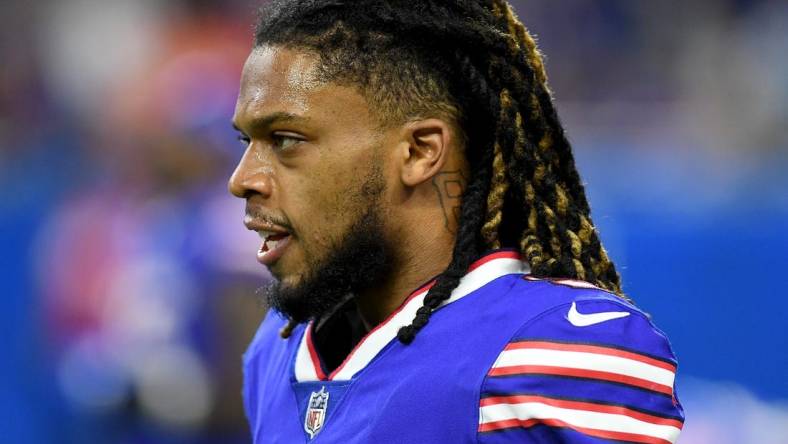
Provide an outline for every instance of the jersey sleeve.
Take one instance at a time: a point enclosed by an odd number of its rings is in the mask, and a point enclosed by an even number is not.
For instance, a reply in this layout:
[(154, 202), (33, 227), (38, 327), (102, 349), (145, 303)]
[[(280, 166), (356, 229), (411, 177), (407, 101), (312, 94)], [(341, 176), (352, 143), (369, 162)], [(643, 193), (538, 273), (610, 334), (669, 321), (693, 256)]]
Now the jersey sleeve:
[(675, 393), (674, 384), (677, 362), (666, 337), (645, 314), (616, 296), (586, 291), (570, 302), (550, 309), (522, 326), (500, 353), (485, 378), (480, 395), (478, 439), (480, 443), (592, 443), (629, 442), (655, 444), (675, 444), (683, 425), (684, 413)]

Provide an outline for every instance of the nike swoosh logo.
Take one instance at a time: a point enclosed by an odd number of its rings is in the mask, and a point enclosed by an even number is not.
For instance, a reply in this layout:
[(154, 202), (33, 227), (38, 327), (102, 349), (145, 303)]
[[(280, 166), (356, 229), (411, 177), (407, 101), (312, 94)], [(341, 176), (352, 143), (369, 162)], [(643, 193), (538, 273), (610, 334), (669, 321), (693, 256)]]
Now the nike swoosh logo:
[(574, 301), (566, 317), (571, 324), (577, 327), (583, 327), (593, 325), (611, 320), (625, 317), (630, 315), (630, 312), (621, 311), (603, 312), (588, 314), (583, 314), (578, 312)]

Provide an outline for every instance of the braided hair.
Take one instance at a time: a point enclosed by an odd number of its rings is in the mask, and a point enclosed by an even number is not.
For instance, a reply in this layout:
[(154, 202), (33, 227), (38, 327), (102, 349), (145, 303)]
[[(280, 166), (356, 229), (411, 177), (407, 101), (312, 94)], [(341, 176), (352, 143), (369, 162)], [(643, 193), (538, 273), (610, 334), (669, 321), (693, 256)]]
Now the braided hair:
[(398, 340), (407, 345), (428, 322), (432, 312), (448, 298), (472, 263), (485, 250), (506, 247), (516, 248), (524, 255), (534, 276), (580, 279), (624, 297), (618, 273), (601, 244), (566, 135), (553, 104), (542, 57), (532, 37), (505, 0), (279, 0), (263, 10), (256, 31), (255, 46), (276, 45), (314, 51), (320, 58), (318, 73), (323, 80), (356, 86), (373, 106), (382, 125), (394, 125), (416, 118), (439, 117), (455, 121), (463, 137), (464, 153), (472, 171), (461, 201), (459, 223), (451, 261), (430, 289), (411, 324), (398, 330)]

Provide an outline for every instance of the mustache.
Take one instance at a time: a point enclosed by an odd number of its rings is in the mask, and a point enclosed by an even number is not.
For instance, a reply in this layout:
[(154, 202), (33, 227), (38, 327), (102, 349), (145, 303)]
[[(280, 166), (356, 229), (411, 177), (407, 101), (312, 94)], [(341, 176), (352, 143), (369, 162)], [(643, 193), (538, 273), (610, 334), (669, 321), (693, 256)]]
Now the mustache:
[(289, 220), (285, 215), (277, 215), (266, 211), (259, 207), (247, 205), (245, 211), (245, 217), (254, 220), (262, 221), (268, 224), (279, 226), (288, 230), (288, 231), (292, 231), (292, 225)]

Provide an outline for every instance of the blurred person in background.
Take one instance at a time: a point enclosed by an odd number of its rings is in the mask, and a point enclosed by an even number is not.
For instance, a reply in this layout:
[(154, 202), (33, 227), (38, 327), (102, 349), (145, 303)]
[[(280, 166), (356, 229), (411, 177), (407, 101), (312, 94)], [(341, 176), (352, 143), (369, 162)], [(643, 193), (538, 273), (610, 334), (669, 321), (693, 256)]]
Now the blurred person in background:
[(334, 442), (534, 442), (581, 443), (617, 441), (675, 443), (685, 417), (675, 391), (676, 359), (664, 333), (624, 295), (618, 273), (599, 240), (569, 144), (555, 110), (540, 52), (507, 1), (327, 1), (283, 0), (262, 10), (254, 47), (245, 64), (233, 121), (246, 148), (229, 182), (230, 192), (246, 201), (245, 226), (261, 236), (256, 257), (278, 280), (267, 290), (269, 312), (244, 357), (246, 409), (255, 443)]
[[(49, 347), (47, 368), (54, 376), (48, 388), (41, 388), (52, 408), (38, 414), (59, 427), (37, 431), (41, 438), (20, 439), (24, 442), (242, 442), (243, 414), (238, 402), (241, 384), (237, 364), (244, 340), (259, 320), (250, 288), (243, 280), (243, 264), (232, 260), (233, 232), (215, 228), (231, 204), (221, 190), (229, 165), (226, 122), (237, 87), (237, 73), (245, 57), (247, 32), (231, 17), (197, 7), (169, 11), (157, 4), (66, 2), (52, 8), (47, 34), (53, 35), (46, 64), (57, 65), (41, 83), (56, 86), (59, 98), (66, 101), (74, 117), (57, 125), (38, 124), (47, 131), (28, 130), (41, 145), (36, 162), (49, 171), (28, 190), (48, 204), (31, 249), (41, 302), (40, 320), (47, 326), (42, 338)], [(107, 22), (115, 24), (112, 37), (125, 52), (104, 53), (95, 39)], [(61, 112), (54, 104), (48, 109), (37, 108), (30, 115), (45, 120)], [(157, 14), (171, 14), (178, 18), (167, 23)], [(83, 64), (73, 64), (80, 55), (87, 57)]]

